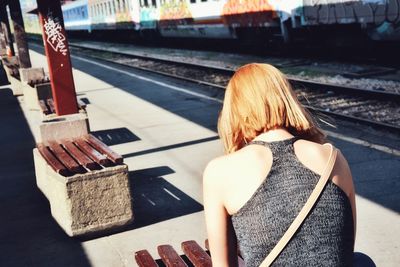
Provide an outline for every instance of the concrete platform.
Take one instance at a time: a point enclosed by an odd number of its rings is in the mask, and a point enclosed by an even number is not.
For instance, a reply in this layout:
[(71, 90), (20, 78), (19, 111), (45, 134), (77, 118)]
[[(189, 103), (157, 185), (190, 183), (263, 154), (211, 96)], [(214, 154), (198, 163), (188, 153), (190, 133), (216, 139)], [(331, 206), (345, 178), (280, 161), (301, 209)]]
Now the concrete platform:
[[(80, 98), (86, 102), (91, 128), (96, 136), (125, 158), (125, 162), (129, 165), (134, 204), (135, 222), (121, 232), (89, 239), (73, 239), (66, 236), (51, 217), (47, 201), (35, 186), (32, 153), (35, 132), (28, 130), (35, 114), (26, 110), (22, 98), (14, 99), (5, 88), (0, 90), (1, 114), (0, 125), (14, 125), (0, 132), (1, 145), (11, 153), (0, 155), (1, 174), (0, 211), (4, 216), (0, 222), (0, 266), (136, 266), (132, 252), (147, 248), (153, 256), (157, 256), (156, 245), (168, 243), (179, 249), (181, 241), (193, 239), (202, 244), (206, 236), (202, 203), (201, 176), (207, 162), (222, 153), (222, 147), (217, 137), (216, 128), (217, 116), (220, 109), (222, 92), (199, 86), (133, 70), (109, 65), (88, 59), (73, 57), (75, 83)], [(397, 266), (400, 261), (398, 240), (400, 235), (400, 137), (362, 128), (357, 125), (339, 122), (337, 129), (328, 129), (331, 139), (342, 151), (349, 161), (353, 173), (357, 191), (358, 224), (356, 250), (368, 254), (378, 266)], [(37, 67), (45, 61), (42, 55), (31, 50), (32, 63)], [(35, 50), (41, 52), (41, 47), (30, 45)]]

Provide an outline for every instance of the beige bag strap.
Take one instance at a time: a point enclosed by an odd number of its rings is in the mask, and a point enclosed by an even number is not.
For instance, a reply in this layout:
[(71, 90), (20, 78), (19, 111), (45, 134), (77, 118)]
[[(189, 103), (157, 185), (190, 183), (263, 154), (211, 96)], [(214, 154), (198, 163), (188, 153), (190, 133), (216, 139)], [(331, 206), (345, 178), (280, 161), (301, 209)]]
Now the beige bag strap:
[(308, 199), (300, 212), (294, 220), (288, 229), (276, 245), (272, 250), (267, 256), (261, 264), (260, 267), (266, 267), (270, 266), (273, 262), (279, 255), (291, 239), (297, 230), (303, 222), (313, 207), (320, 195), (329, 179), (331, 173), (335, 163), (337, 154), (337, 150), (330, 144), (328, 144), (331, 148), (331, 153), (327, 165), (324, 170), (315, 188)]

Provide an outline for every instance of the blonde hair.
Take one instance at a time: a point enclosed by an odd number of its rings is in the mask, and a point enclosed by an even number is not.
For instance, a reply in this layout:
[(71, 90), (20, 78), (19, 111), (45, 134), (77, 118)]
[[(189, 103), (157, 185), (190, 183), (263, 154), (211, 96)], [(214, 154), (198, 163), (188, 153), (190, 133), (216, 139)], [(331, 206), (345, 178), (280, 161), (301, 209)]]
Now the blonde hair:
[(251, 63), (243, 66), (238, 69), (230, 80), (227, 86), (222, 110), (218, 120), (218, 133), (224, 145), (227, 154), (237, 151), (260, 134), (269, 130), (277, 128), (284, 128), (294, 135), (306, 139), (320, 143), (325, 142), (325, 135), (322, 131), (316, 124), (310, 114), (303, 108), (295, 95), (287, 78), (276, 68), (268, 64)]

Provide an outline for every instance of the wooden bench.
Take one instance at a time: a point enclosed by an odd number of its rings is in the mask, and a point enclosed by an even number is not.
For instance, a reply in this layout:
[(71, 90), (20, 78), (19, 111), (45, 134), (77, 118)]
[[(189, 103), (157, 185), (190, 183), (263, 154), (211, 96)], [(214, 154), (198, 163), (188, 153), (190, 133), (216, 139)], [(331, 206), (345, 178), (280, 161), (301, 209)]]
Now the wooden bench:
[(92, 135), (86, 134), (74, 138), (62, 139), (49, 139), (44, 143), (39, 143), (33, 151), (37, 186), (47, 198), (50, 204), (50, 210), (53, 217), (63, 230), (70, 236), (76, 236), (96, 234), (106, 231), (112, 231), (132, 222), (133, 218), (132, 200), (128, 166), (124, 164), (122, 157)]
[[(51, 98), (47, 98), (49, 99), (39, 100), (39, 105), (43, 114), (45, 115), (49, 115), (57, 113), (56, 112), (54, 104), (54, 100)], [(86, 103), (79, 99), (77, 99), (78, 106), (79, 110), (85, 111), (86, 109)]]
[[(172, 266), (181, 267), (191, 266), (200, 267), (212, 267), (211, 257), (196, 241), (190, 240), (192, 241), (186, 241), (181, 244), (182, 250), (186, 256), (184, 257), (180, 256), (171, 245), (161, 245), (157, 247), (158, 253), (162, 262), (159, 266), (157, 263), (147, 250), (142, 250), (135, 252), (135, 259), (137, 264), (141, 267), (154, 267), (163, 266), (163, 264), (168, 267)], [(208, 243), (206, 239), (205, 246), (208, 251)]]
[(82, 137), (70, 140), (64, 140), (61, 142), (50, 141), (48, 145), (38, 144), (37, 147), (40, 153), (47, 162), (52, 168), (56, 172), (63, 176), (71, 176), (80, 173), (80, 174), (95, 170), (99, 170), (106, 167), (114, 166), (123, 164), (123, 157), (113, 151), (107, 146), (91, 134)]

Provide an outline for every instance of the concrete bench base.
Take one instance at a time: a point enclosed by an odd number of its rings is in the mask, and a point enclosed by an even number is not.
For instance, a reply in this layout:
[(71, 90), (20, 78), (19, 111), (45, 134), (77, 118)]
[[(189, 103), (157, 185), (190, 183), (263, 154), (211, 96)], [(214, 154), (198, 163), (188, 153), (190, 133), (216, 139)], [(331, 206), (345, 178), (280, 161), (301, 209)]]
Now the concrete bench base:
[(71, 138), (74, 138), (88, 134), (90, 132), (88, 118), (86, 113), (79, 113), (77, 114), (58, 116), (54, 115), (50, 116), (43, 116), (42, 121), (39, 126), (39, 136), (37, 142), (40, 143), (46, 143), (50, 140), (59, 140)]
[(51, 98), (52, 93), (51, 92), (51, 84), (49, 83), (44, 83), (42, 84), (38, 84), (33, 87), (28, 84), (24, 84), (23, 89), (24, 100), (28, 109), (33, 110), (41, 110), (39, 103), (39, 100)]
[(133, 220), (131, 197), (129, 186), (128, 173), (128, 169), (127, 165), (119, 165), (89, 172), (84, 174), (76, 174), (69, 177), (65, 177), (57, 173), (48, 165), (46, 161), (39, 152), (37, 148), (33, 150), (37, 185), (50, 202), (51, 212), (53, 217), (69, 236), (85, 235), (114, 229), (129, 223)]

